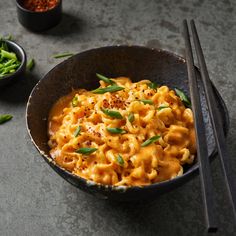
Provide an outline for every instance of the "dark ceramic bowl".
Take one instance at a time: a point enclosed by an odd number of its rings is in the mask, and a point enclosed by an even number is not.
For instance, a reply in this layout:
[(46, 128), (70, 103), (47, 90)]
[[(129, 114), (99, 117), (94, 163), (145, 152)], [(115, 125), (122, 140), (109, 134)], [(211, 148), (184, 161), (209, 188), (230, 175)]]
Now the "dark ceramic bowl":
[(58, 0), (58, 4), (53, 8), (47, 11), (41, 12), (37, 12), (31, 11), (23, 7), (23, 3), (22, 5), (23, 0), (16, 0), (17, 11), (18, 19), (21, 24), (28, 29), (32, 31), (39, 32), (44, 31), (55, 26), (56, 25), (60, 22), (62, 15), (62, 0)]
[[(131, 201), (145, 199), (152, 199), (163, 193), (173, 189), (189, 181), (192, 176), (198, 172), (198, 163), (185, 167), (185, 173), (181, 176), (164, 182), (158, 183), (143, 187), (115, 187), (100, 185), (82, 178), (74, 175), (55, 164), (49, 154), (49, 148), (47, 144), (48, 139), (47, 132), (47, 120), (49, 112), (53, 104), (61, 97), (71, 92), (72, 88), (85, 88), (90, 90), (98, 87), (98, 80), (94, 73), (100, 73), (109, 77), (128, 76), (134, 81), (148, 79), (158, 83), (167, 85), (173, 88), (177, 87), (188, 93), (188, 84), (186, 67), (186, 63), (184, 59), (174, 54), (167, 51), (147, 48), (138, 46), (112, 46), (94, 49), (80, 53), (66, 60), (55, 67), (36, 85), (29, 98), (26, 112), (28, 131), (32, 141), (46, 162), (62, 177), (75, 186), (85, 191), (93, 194), (101, 198), (123, 201)], [(203, 98), (203, 91), (201, 87), (200, 89), (202, 100), (202, 104), (207, 131), (207, 136), (210, 159), (216, 154), (216, 148), (210, 123), (205, 101)], [(214, 86), (214, 93), (224, 126), (227, 133), (229, 125), (228, 113), (224, 103)]]
[(20, 67), (13, 73), (5, 76), (1, 78), (0, 79), (0, 87), (2, 87), (13, 82), (22, 77), (22, 76), (25, 72), (26, 68), (26, 61), (27, 61), (25, 52), (23, 48), (19, 45), (16, 43), (12, 41), (6, 40), (4, 40), (6, 43), (10, 51), (15, 53), (18, 59), (21, 63)]

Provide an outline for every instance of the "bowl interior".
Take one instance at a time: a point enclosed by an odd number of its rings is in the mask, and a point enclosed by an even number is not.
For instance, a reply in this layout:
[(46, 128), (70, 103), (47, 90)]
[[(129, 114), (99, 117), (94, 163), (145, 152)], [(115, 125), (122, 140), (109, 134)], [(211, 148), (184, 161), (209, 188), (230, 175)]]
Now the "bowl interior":
[[(27, 122), (30, 135), (35, 145), (45, 158), (49, 159), (49, 148), (47, 144), (48, 139), (47, 132), (47, 120), (49, 112), (53, 104), (62, 96), (70, 93), (72, 89), (80, 88), (93, 89), (99, 86), (95, 73), (100, 73), (110, 77), (126, 76), (131, 78), (132, 81), (137, 81), (147, 79), (154, 81), (161, 85), (167, 85), (172, 88), (176, 87), (181, 89), (189, 95), (186, 63), (184, 59), (172, 53), (162, 50), (153, 49), (137, 46), (113, 46), (95, 49), (80, 53), (72, 57), (61, 63), (54, 68), (37, 84), (30, 97), (28, 102), (27, 113)], [(200, 85), (200, 90), (202, 101), (202, 105), (206, 127), (206, 132), (208, 144), (208, 148), (209, 156), (213, 155), (215, 151), (215, 144), (205, 100), (203, 96), (203, 89)], [(221, 118), (227, 132), (229, 121), (228, 120), (227, 111), (223, 101), (217, 91), (214, 89), (218, 107), (221, 111)], [(196, 164), (186, 167), (184, 175), (179, 178), (183, 178), (198, 167)]]

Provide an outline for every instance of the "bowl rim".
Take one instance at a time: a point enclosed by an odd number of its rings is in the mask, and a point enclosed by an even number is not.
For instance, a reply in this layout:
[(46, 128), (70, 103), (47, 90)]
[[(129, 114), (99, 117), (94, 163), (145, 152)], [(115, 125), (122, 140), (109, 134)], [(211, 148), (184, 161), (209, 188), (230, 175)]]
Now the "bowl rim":
[[(193, 165), (189, 171), (185, 172), (181, 175), (168, 180), (147, 185), (141, 186), (122, 186), (104, 185), (84, 178), (74, 174), (71, 172), (56, 164), (56, 162), (48, 155), (38, 147), (33, 138), (29, 127), (28, 118), (28, 114), (31, 100), (32, 96), (37, 89), (38, 91), (38, 86), (46, 79), (48, 74), (52, 72), (72, 58), (85, 53), (91, 52), (102, 49), (130, 48), (142, 49), (154, 51), (159, 53), (161, 52), (165, 53), (174, 57), (186, 65), (186, 61), (183, 57), (165, 49), (149, 47), (145, 46), (137, 45), (125, 45), (116, 45), (97, 47), (82, 51), (77, 53), (61, 62), (55, 66), (43, 76), (43, 77), (35, 86), (31, 92), (27, 102), (26, 109), (26, 127), (32, 143), (33, 143), (37, 150), (48, 164), (54, 167), (53, 169), (57, 172), (60, 171), (64, 172), (68, 175), (81, 181), (88, 186), (95, 186), (101, 189), (102, 187), (106, 191), (123, 191), (132, 190), (151, 189), (176, 183), (181, 179), (186, 179), (188, 175), (189, 177), (195, 173), (199, 170), (199, 163), (197, 162)], [(227, 136), (229, 129), (229, 125), (230, 123), (228, 110), (225, 103), (220, 94), (212, 82), (213, 90), (217, 95), (222, 105), (226, 112), (225, 115), (226, 121), (225, 136)], [(217, 149), (215, 144), (215, 148), (208, 156), (212, 162), (217, 153)], [(194, 68), (199, 72), (198, 66)]]
[(20, 73), (21, 73), (24, 68), (27, 59), (26, 54), (22, 46), (21, 46), (17, 43), (16, 42), (11, 40), (1, 39), (1, 41), (6, 42), (10, 47), (12, 46), (15, 48), (11, 51), (15, 53), (16, 53), (17, 50), (21, 55), (22, 56), (22, 60), (19, 62), (21, 63), (17, 70), (13, 73), (9, 74), (6, 75), (1, 78), (0, 77), (0, 82), (6, 80), (6, 79), (8, 80), (12, 78), (10, 77), (12, 77)]
[(32, 11), (28, 9), (23, 7), (20, 3), (21, 0), (16, 0), (16, 6), (23, 11), (26, 12), (34, 14), (39, 14), (37, 15), (42, 14), (49, 12), (50, 12), (57, 8), (62, 4), (62, 0), (56, 0), (58, 1), (56, 5), (52, 8), (48, 10), (40, 12), (34, 11)]

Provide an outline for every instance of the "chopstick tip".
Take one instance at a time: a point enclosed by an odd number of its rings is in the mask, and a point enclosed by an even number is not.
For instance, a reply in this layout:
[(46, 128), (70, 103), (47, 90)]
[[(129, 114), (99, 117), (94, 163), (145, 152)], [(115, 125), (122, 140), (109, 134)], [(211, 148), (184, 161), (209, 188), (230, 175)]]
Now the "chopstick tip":
[(194, 20), (192, 19), (191, 18), (190, 23), (191, 27), (196, 27), (195, 24)]
[(185, 18), (183, 21), (183, 26), (185, 30), (188, 26), (187, 20)]
[(208, 228), (208, 233), (216, 233), (218, 229), (217, 227), (213, 226)]

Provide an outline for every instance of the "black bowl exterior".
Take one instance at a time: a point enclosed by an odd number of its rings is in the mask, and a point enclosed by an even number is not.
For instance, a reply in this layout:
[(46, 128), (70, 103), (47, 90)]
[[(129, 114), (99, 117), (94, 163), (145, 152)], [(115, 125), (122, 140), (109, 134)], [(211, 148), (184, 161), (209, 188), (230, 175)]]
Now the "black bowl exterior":
[(7, 40), (3, 40), (6, 42), (9, 49), (11, 51), (15, 53), (18, 59), (21, 63), (20, 67), (12, 74), (4, 76), (3, 78), (0, 78), (0, 86), (1, 88), (6, 86), (15, 81), (18, 79), (22, 78), (26, 70), (26, 65), (27, 61), (26, 54), (23, 48), (16, 43), (12, 41)]
[[(185, 171), (183, 175), (168, 181), (158, 183), (143, 187), (115, 187), (99, 185), (74, 175), (60, 167), (56, 165), (49, 155), (49, 148), (47, 144), (48, 139), (47, 132), (47, 120), (49, 112), (53, 104), (61, 97), (71, 92), (72, 88), (79, 88), (94, 89), (99, 85), (95, 73), (100, 73), (109, 77), (128, 76), (134, 81), (138, 81), (144, 79), (148, 79), (158, 83), (167, 85), (172, 88), (177, 87), (183, 90), (188, 94), (188, 84), (186, 67), (186, 63), (184, 59), (164, 50), (153, 49), (137, 46), (112, 46), (95, 49), (80, 53), (72, 57), (61, 63), (51, 70), (36, 86), (30, 95), (27, 107), (27, 121), (28, 131), (34, 144), (44, 158), (56, 172), (69, 182), (77, 187), (93, 194), (101, 198), (107, 198), (122, 201), (130, 201), (154, 198), (163, 193), (173, 189), (188, 181), (193, 175), (197, 173), (198, 167), (197, 162), (193, 165), (185, 167)], [(207, 131), (206, 132), (208, 143), (209, 157), (213, 156), (216, 152), (216, 148), (210, 122), (205, 100), (202, 98), (202, 104)], [(221, 119), (227, 132), (229, 124), (228, 113), (224, 103), (216, 89), (214, 88), (217, 104), (221, 112)], [(203, 87), (200, 88), (201, 97), (203, 98)], [(196, 70), (198, 77), (199, 72)]]
[(47, 30), (57, 25), (60, 21), (62, 17), (62, 0), (59, 0), (58, 4), (52, 9), (47, 11), (42, 12), (38, 12), (30, 11), (26, 9), (22, 6), (22, 0), (16, 0), (17, 10), (18, 19), (21, 24), (26, 28), (32, 31), (39, 32)]

